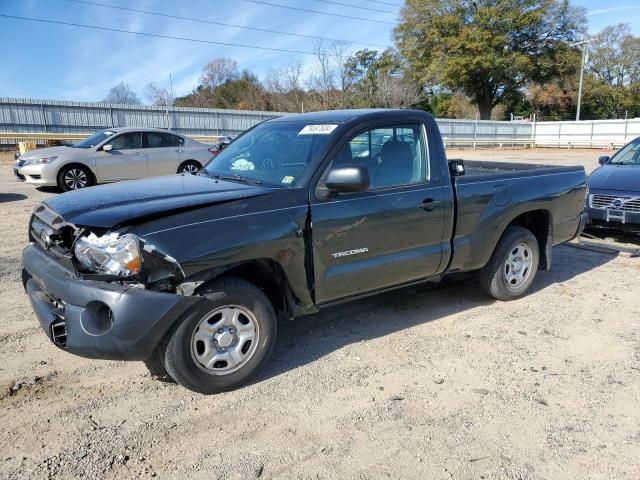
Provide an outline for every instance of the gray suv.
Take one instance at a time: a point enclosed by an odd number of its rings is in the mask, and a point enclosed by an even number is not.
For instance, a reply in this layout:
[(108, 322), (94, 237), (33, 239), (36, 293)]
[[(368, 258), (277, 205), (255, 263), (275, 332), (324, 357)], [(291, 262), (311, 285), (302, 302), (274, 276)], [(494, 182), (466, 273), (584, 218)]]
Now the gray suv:
[(162, 129), (114, 128), (100, 131), (72, 146), (63, 146), (33, 150), (22, 155), (17, 159), (14, 172), (18, 179), (39, 186), (57, 186), (64, 191), (75, 190), (96, 184), (186, 172), (195, 174), (210, 160), (214, 153), (210, 150), (211, 146), (200, 143), (182, 135)]

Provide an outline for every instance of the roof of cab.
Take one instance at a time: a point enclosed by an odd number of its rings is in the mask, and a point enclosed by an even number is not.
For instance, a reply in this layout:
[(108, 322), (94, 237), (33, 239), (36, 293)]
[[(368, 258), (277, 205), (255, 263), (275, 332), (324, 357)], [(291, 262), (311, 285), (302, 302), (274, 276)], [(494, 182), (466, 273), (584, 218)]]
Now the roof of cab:
[(343, 110), (339, 110), (321, 111), (282, 116), (269, 120), (269, 122), (276, 122), (299, 121), (311, 123), (344, 123), (356, 118), (365, 117), (391, 117), (400, 114), (425, 114), (425, 111), (414, 110), (392, 109), (347, 109)]

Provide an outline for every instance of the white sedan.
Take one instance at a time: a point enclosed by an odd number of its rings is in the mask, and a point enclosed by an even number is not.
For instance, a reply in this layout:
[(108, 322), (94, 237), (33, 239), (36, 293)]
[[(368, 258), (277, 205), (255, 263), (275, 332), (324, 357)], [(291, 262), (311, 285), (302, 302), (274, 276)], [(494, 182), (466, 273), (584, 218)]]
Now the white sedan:
[(100, 131), (72, 146), (64, 146), (33, 150), (22, 155), (17, 159), (14, 172), (18, 179), (37, 186), (57, 186), (64, 191), (80, 189), (97, 184), (179, 173), (197, 173), (218, 150), (179, 134), (162, 129), (114, 128)]

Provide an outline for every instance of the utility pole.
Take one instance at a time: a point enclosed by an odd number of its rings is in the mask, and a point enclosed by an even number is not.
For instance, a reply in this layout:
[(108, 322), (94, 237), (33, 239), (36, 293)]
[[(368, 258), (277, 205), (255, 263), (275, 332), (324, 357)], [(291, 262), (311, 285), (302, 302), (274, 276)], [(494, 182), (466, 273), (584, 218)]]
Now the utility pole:
[(588, 45), (593, 39), (587, 39), (583, 41), (570, 44), (571, 47), (576, 46), (581, 46), (582, 54), (579, 82), (579, 87), (577, 105), (576, 117), (576, 121), (580, 121), (581, 102), (585, 64), (588, 62)]

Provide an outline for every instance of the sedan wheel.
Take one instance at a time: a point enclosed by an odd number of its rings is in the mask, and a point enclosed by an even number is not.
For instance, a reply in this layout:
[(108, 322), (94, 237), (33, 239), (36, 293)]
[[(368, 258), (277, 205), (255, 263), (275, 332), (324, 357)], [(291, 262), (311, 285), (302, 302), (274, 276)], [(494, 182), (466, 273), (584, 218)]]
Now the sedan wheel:
[(78, 165), (68, 165), (70, 166), (63, 167), (59, 173), (57, 179), (57, 183), (60, 189), (66, 192), (67, 191), (82, 189), (94, 185), (95, 181), (93, 176), (88, 168)]
[(63, 178), (64, 183), (69, 190), (75, 190), (87, 187), (88, 181), (88, 177), (86, 173), (80, 169), (72, 168), (66, 172)]

